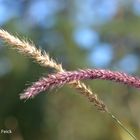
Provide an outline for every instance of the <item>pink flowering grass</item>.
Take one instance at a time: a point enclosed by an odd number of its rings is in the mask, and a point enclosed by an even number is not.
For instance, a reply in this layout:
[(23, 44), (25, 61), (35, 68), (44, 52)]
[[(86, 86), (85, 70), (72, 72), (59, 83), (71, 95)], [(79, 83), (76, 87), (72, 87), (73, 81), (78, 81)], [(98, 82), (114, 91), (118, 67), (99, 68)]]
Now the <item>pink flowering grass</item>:
[(26, 55), (32, 58), (38, 63), (42, 66), (47, 67), (53, 68), (58, 71), (59, 71), (59, 73), (52, 75), (47, 76), (49, 77), (44, 77), (42, 78), (38, 81), (34, 83), (31, 87), (27, 88), (24, 92), (20, 97), (21, 99), (25, 99), (32, 98), (41, 92), (46, 90), (50, 88), (51, 89), (55, 87), (60, 87), (67, 83), (69, 83), (79, 91), (88, 98), (90, 102), (94, 103), (94, 107), (95, 105), (100, 111), (108, 113), (131, 137), (136, 140), (136, 137), (125, 127), (124, 126), (112, 113), (108, 111), (108, 109), (104, 103), (99, 99), (98, 99), (97, 95), (90, 90), (85, 84), (80, 82), (79, 80), (86, 79), (97, 79), (110, 80), (122, 83), (139, 88), (140, 86), (140, 81), (138, 78), (127, 75), (124, 73), (117, 72), (113, 72), (108, 70), (96, 70), (98, 69), (90, 70), (91, 69), (69, 72), (64, 72), (65, 70), (63, 69), (61, 64), (57, 64), (56, 61), (49, 57), (49, 56), (46, 52), (42, 52), (39, 48), (38, 50), (33, 43), (30, 43), (24, 40), (20, 40), (20, 39), (10, 34), (2, 29), (0, 29), (0, 39), (1, 39), (8, 44), (10, 44), (7, 46), (12, 46), (12, 48), (16, 49), (21, 53)]
[(116, 82), (124, 84), (138, 88), (140, 88), (140, 80), (139, 78), (128, 75), (126, 73), (118, 72), (119, 71), (114, 72), (109, 70), (97, 69), (88, 69), (86, 70), (72, 71), (64, 72), (60, 72), (56, 74), (50, 75), (48, 77), (44, 77), (42, 78), (38, 81), (34, 83), (33, 84), (32, 86), (27, 88), (24, 92), (24, 93), (20, 95), (21, 100), (22, 99), (25, 99), (32, 98), (38, 94), (43, 91), (45, 91), (48, 89), (52, 89), (56, 87), (60, 87), (67, 83), (69, 83), (76, 80), (92, 79), (96, 79), (107, 80)]

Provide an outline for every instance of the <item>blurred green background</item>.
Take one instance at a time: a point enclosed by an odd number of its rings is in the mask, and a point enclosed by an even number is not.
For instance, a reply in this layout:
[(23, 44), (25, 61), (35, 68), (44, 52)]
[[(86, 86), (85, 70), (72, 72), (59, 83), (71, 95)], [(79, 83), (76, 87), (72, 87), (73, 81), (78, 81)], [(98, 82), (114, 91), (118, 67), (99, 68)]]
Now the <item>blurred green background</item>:
[[(140, 1), (138, 0), (20, 0), (16, 1), (6, 0), (0, 0), (0, 27), (21, 38), (31, 40), (35, 43), (36, 46), (49, 53), (51, 57), (55, 59), (58, 63), (62, 63), (63, 67), (68, 70), (73, 70), (89, 68), (99, 68), (117, 70), (140, 76)], [(117, 125), (107, 114), (99, 112), (86, 98), (82, 96), (74, 89), (67, 86), (42, 93), (33, 99), (24, 102), (19, 99), (19, 94), (29, 85), (40, 77), (56, 71), (49, 68), (44, 68), (35, 63), (32, 59), (26, 57), (20, 54), (10, 46), (7, 46), (0, 40), (0, 130), (12, 130), (12, 134), (4, 134), (0, 133), (0, 140), (127, 140), (131, 139), (128, 134)], [(105, 103), (108, 107), (110, 111), (114, 113), (123, 123), (131, 131), (140, 139), (140, 90), (106, 81), (94, 80), (96, 81), (85, 81), (91, 88)]]

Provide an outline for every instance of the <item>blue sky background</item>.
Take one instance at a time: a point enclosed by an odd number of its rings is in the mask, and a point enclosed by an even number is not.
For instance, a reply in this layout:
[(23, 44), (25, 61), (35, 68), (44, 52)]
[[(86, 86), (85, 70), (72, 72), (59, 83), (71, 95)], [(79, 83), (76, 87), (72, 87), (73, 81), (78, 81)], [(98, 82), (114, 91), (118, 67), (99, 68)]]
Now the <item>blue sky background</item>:
[[(75, 10), (70, 7), (69, 14), (69, 18), (74, 26), (74, 30), (72, 31), (72, 35), (73, 40), (77, 45), (77, 47), (89, 52), (87, 58), (88, 63), (92, 66), (99, 68), (107, 68), (113, 59), (114, 51), (113, 46), (108, 42), (102, 42), (98, 31), (96, 31), (96, 26), (101, 26), (110, 21), (114, 18), (118, 11), (121, 6), (126, 6), (127, 1), (111, 0), (87, 0), (83, 2), (80, 0), (74, 0), (73, 3)], [(22, 6), (22, 3), (27, 2), (24, 0), (15, 1), (7, 0), (0, 0), (0, 24), (1, 26), (12, 19), (17, 18), (23, 16), (22, 24), (26, 26), (26, 30), (29, 27), (42, 26), (42, 28), (52, 29), (55, 25), (57, 18), (57, 14), (66, 8), (68, 8), (68, 2), (63, 2), (63, 0), (32, 0), (24, 13), (24, 17), (22, 11), (26, 8)], [(118, 63), (114, 65), (114, 68), (125, 71), (131, 73), (135, 72), (139, 65), (135, 54), (129, 54), (123, 57)], [(140, 0), (129, 1), (129, 6), (131, 10), (136, 16), (140, 16)], [(5, 68), (9, 72), (11, 67), (9, 61), (5, 58), (0, 58), (0, 65), (1, 69), (0, 71), (1, 75), (6, 74)], [(130, 62), (133, 66), (133, 68), (128, 66)]]

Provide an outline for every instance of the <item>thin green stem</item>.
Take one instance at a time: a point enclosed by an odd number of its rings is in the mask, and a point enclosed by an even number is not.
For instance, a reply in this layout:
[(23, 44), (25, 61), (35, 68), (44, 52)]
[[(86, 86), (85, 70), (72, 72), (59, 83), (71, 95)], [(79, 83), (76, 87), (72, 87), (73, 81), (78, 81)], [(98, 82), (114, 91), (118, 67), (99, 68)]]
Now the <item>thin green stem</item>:
[(110, 117), (113, 118), (114, 121), (126, 132), (135, 140), (137, 140), (137, 139), (134, 134), (131, 133), (130, 130), (129, 130), (123, 125), (119, 119), (110, 112), (107, 112)]

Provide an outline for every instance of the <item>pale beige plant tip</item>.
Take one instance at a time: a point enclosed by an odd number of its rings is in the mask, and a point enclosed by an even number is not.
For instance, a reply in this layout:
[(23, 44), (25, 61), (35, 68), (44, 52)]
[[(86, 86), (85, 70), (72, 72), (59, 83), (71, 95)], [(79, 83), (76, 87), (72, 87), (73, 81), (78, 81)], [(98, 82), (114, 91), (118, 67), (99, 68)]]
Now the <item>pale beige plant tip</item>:
[(20, 39), (8, 33), (8, 32), (1, 29), (0, 30), (0, 38), (5, 42), (12, 46), (13, 46), (13, 48), (18, 50), (19, 52), (29, 56), (33, 58), (37, 62), (41, 65), (47, 67), (49, 67), (57, 69), (60, 68), (58, 69), (62, 69), (62, 66), (61, 65), (57, 65), (55, 61), (49, 57), (48, 53), (47, 55), (45, 51), (42, 53), (40, 49), (37, 49), (33, 43), (30, 43), (24, 40), (20, 40)]

